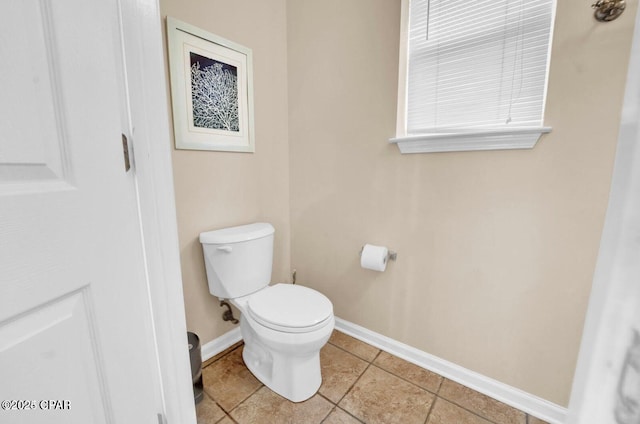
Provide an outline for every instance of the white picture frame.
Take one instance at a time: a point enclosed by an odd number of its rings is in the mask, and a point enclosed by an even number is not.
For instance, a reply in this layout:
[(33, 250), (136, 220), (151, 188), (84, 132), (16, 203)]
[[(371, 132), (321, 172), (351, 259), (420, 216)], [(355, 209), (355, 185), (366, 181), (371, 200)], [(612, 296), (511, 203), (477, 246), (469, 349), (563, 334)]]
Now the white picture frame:
[(176, 149), (227, 151), (238, 152), (255, 152), (253, 92), (253, 69), (252, 50), (233, 42), (171, 17), (167, 17), (167, 34), (173, 121)]

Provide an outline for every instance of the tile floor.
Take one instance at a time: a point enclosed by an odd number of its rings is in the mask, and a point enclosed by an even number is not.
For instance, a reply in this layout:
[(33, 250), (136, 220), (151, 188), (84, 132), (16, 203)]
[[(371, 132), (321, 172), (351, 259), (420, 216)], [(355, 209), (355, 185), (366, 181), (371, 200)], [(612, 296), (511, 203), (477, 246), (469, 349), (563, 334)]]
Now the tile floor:
[(360, 423), (443, 424), (546, 424), (540, 420), (431, 372), (423, 369), (335, 330), (329, 342), (321, 351), (321, 361), (323, 382), (317, 394), (305, 402), (293, 403), (274, 393), (256, 379), (242, 363), (242, 343), (238, 343), (205, 363), (203, 370), (205, 396), (197, 406), (198, 424), (230, 423), (301, 424), (356, 424)]

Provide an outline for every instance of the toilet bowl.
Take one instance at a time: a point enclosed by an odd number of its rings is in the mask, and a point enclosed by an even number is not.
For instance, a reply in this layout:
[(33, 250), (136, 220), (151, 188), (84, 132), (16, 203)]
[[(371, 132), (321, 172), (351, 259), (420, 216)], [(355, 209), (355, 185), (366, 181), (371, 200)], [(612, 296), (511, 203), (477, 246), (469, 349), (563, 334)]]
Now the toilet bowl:
[(215, 296), (229, 301), (240, 310), (241, 334), (244, 341), (243, 360), (254, 376), (273, 391), (294, 402), (304, 401), (316, 393), (322, 382), (319, 353), (321, 348), (327, 343), (335, 325), (332, 303), (326, 296), (308, 287), (290, 284), (270, 284), (274, 228), (269, 224), (259, 223), (207, 232), (200, 234), (210, 292)]
[[(322, 382), (319, 363), (319, 351), (327, 343), (335, 324), (331, 302), (323, 295), (311, 289), (302, 286), (287, 284), (276, 284), (244, 298), (230, 300), (241, 311), (240, 326), (245, 345), (243, 356), (245, 364), (256, 377), (275, 392), (292, 401), (299, 402), (308, 399), (316, 393)], [(267, 302), (274, 299), (273, 303)]]

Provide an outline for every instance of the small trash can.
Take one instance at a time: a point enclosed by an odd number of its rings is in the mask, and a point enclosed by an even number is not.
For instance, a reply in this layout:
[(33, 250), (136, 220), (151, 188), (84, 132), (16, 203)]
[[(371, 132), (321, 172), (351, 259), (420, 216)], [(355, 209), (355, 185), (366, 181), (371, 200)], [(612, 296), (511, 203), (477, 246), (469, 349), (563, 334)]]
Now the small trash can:
[(201, 349), (199, 337), (195, 333), (187, 332), (188, 337), (189, 353), (193, 386), (194, 400), (197, 405), (203, 398), (202, 364), (201, 353)]

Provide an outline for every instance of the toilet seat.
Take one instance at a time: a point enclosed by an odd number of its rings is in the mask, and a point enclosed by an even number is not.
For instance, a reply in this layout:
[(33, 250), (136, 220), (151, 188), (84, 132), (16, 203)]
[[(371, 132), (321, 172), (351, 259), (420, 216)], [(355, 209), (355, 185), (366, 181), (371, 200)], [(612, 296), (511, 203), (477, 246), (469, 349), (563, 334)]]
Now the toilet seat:
[(250, 296), (247, 303), (247, 310), (252, 318), (263, 326), (279, 331), (290, 333), (298, 333), (311, 332), (328, 324), (333, 314), (332, 304), (326, 296), (310, 288), (289, 284), (277, 284), (268, 287)]

